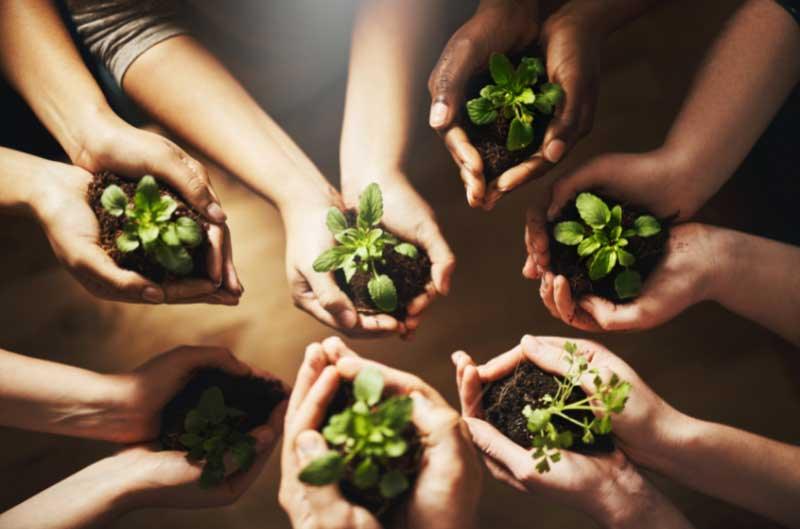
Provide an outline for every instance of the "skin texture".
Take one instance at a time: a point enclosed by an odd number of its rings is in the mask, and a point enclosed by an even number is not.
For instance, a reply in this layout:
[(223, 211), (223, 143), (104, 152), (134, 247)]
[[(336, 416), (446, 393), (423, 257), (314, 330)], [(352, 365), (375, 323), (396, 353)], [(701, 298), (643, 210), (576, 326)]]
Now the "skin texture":
[[(91, 292), (103, 298), (137, 302), (201, 302), (234, 304), (242, 292), (232, 261), (231, 252), (222, 249), (230, 244), (225, 215), (202, 165), (169, 140), (153, 133), (132, 127), (116, 116), (106, 102), (102, 93), (84, 64), (50, 0), (13, 0), (0, 4), (0, 67), (11, 85), (23, 96), (39, 118), (59, 142), (75, 165), (91, 173), (108, 170), (135, 180), (148, 173), (172, 186), (199, 212), (216, 226), (208, 233), (216, 252), (215, 260), (222, 261), (222, 276), (202, 283), (189, 281), (167, 292), (157, 288), (144, 294), (145, 283), (119, 270), (111, 271), (108, 258), (88, 249), (86, 241), (94, 237), (95, 230), (86, 214), (85, 193), (77, 200), (54, 196), (48, 205), (48, 212), (57, 212), (59, 216), (41, 215), (40, 219), (52, 241), (60, 259)], [(75, 176), (62, 184), (65, 194), (77, 199), (79, 177)], [(57, 226), (67, 218), (83, 236), (60, 235), (64, 226)]]
[[(453, 354), (462, 411), (475, 444), (483, 453), (485, 465), (494, 477), (521, 492), (540, 493), (554, 500), (585, 512), (604, 527), (619, 528), (635, 527), (674, 528), (692, 527), (676, 508), (638, 473), (625, 454), (618, 450), (610, 454), (587, 456), (564, 450), (560, 461), (552, 465), (550, 472), (541, 475), (535, 468), (532, 449), (526, 450), (504, 436), (490, 424), (482, 419), (481, 398), (483, 385), (507, 376), (522, 361), (533, 362), (545, 370), (557, 374), (564, 374), (569, 365), (563, 361), (563, 338), (557, 346), (527, 335), (518, 346), (478, 367), (467, 353), (460, 351)], [(630, 397), (626, 410), (632, 417), (641, 418), (649, 396), (646, 392), (640, 401), (637, 394)], [(587, 379), (584, 388), (590, 396), (595, 388)], [(656, 428), (650, 428), (640, 433), (644, 439)], [(601, 376), (610, 378), (610, 373), (603, 369)], [(631, 381), (636, 391), (640, 381)], [(613, 422), (615, 433), (618, 421), (615, 415)]]
[[(413, 421), (423, 438), (424, 451), (421, 470), (404, 512), (399, 516), (398, 527), (408, 528), (421, 527), (436, 529), (476, 528), (475, 511), (480, 491), (481, 476), (476, 454), (467, 439), (464, 425), (457, 414), (435, 390), (415, 376), (360, 357), (336, 337), (308, 346), (304, 361), (299, 371), (287, 413), (282, 458), (282, 479), (278, 499), (289, 516), (295, 529), (332, 528), (376, 529), (382, 527), (369, 512), (345, 501), (336, 485), (317, 487), (304, 484), (297, 479), (300, 470), (311, 461), (328, 450), (325, 440), (316, 430), (322, 425), (326, 409), (341, 380), (351, 380), (367, 365), (381, 370), (387, 388), (410, 395), (414, 402)], [(451, 505), (460, 505), (460, 509), (453, 509)]]

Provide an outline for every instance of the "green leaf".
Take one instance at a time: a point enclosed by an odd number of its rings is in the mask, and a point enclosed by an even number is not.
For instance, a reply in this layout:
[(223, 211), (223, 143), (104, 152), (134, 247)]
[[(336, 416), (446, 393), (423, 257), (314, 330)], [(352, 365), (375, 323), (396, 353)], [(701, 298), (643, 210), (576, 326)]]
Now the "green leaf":
[(353, 484), (358, 488), (363, 490), (373, 487), (378, 483), (379, 477), (379, 466), (370, 458), (366, 458), (359, 463), (354, 472), (353, 479)]
[(342, 211), (332, 206), (327, 213), (326, 220), (326, 224), (330, 232), (334, 235), (348, 228), (348, 223), (346, 218)]
[(589, 276), (592, 281), (596, 281), (608, 275), (613, 269), (616, 264), (616, 253), (613, 248), (608, 247), (604, 247), (597, 252), (589, 262)]
[(197, 406), (197, 409), (201, 416), (213, 424), (217, 424), (223, 421), (226, 415), (226, 409), (224, 397), (221, 388), (214, 386), (205, 390), (201, 396)]
[(191, 248), (199, 246), (202, 242), (203, 236), (201, 228), (199, 224), (191, 218), (186, 216), (181, 216), (176, 221), (177, 234), (181, 242), (186, 246)]
[(522, 87), (531, 86), (535, 84), (539, 76), (545, 73), (544, 65), (539, 58), (523, 57), (518, 66), (516, 75), (518, 84)]
[(617, 259), (620, 264), (625, 267), (629, 267), (634, 265), (636, 260), (634, 256), (629, 252), (621, 248), (617, 248), (616, 251), (617, 255)]
[(551, 413), (549, 410), (540, 408), (534, 409), (529, 405), (526, 405), (522, 412), (527, 420), (527, 427), (530, 432), (535, 433), (541, 431), (546, 425), (550, 423)]
[(179, 436), (179, 441), (184, 447), (188, 448), (192, 448), (201, 444), (203, 439), (195, 433), (186, 433)]
[(204, 466), (200, 479), (199, 484), (201, 488), (211, 488), (223, 483), (225, 476), (225, 467), (223, 462), (221, 459), (217, 460), (213, 460), (209, 459)]
[(660, 232), (661, 228), (660, 224), (656, 218), (650, 215), (643, 215), (634, 220), (634, 227), (638, 236), (643, 237), (650, 237)]
[(344, 273), (346, 282), (349, 283), (359, 267), (355, 261), (355, 255), (350, 253), (341, 264), (341, 268)]
[(331, 484), (337, 482), (344, 476), (345, 464), (344, 460), (340, 454), (334, 451), (328, 451), (323, 455), (309, 463), (300, 473), (298, 477), (300, 481), (312, 485), (320, 486)]
[(167, 270), (177, 275), (182, 276), (188, 275), (192, 271), (194, 263), (192, 257), (184, 247), (173, 247), (162, 244), (159, 244), (154, 247), (154, 253), (157, 261)]
[(536, 95), (536, 99), (534, 105), (538, 110), (544, 114), (551, 115), (564, 98), (564, 91), (560, 85), (552, 83), (545, 83), (541, 85), (540, 92)]
[(170, 219), (172, 215), (177, 208), (177, 203), (171, 196), (165, 195), (160, 197), (153, 207), (156, 222), (164, 222)]
[(323, 252), (312, 264), (314, 271), (322, 273), (334, 270), (341, 266), (346, 258), (352, 255), (352, 250), (349, 249), (343, 246), (335, 246)]
[(127, 232), (123, 232), (117, 237), (116, 241), (116, 245), (119, 250), (123, 253), (128, 253), (133, 251), (137, 249), (140, 245), (138, 238), (135, 234), (132, 234)]
[(342, 412), (331, 416), (327, 425), (322, 429), (323, 437), (330, 443), (334, 445), (341, 445), (347, 440), (349, 431), (353, 416), (351, 409), (347, 409)]
[(506, 88), (493, 85), (487, 85), (481, 89), (480, 94), (481, 98), (489, 100), (496, 108), (504, 104), (510, 97), (510, 93)]
[(599, 249), (602, 245), (594, 235), (585, 239), (578, 245), (577, 252), (579, 256), (584, 257), (592, 254)]
[(396, 458), (401, 456), (405, 454), (408, 448), (408, 445), (404, 438), (397, 437), (399, 438), (390, 439), (385, 442), (384, 447), (386, 455), (391, 458)]
[(515, 73), (513, 65), (505, 55), (498, 53), (493, 53), (490, 58), (489, 65), (490, 73), (495, 84), (501, 87), (511, 86)]
[(398, 253), (415, 260), (418, 256), (418, 252), (417, 248), (413, 245), (409, 243), (404, 242), (394, 246), (394, 250)]
[(377, 413), (381, 419), (381, 424), (395, 432), (399, 432), (404, 429), (411, 419), (413, 408), (413, 402), (410, 397), (404, 395), (402, 396), (394, 396), (386, 400), (378, 406)]
[[(609, 225), (616, 228), (621, 226), (622, 213), (622, 209), (620, 205), (615, 205), (611, 210), (611, 216)], [(621, 233), (621, 229), (620, 232), (613, 238), (615, 239), (619, 238), (619, 233)]]
[(152, 209), (156, 207), (160, 200), (159, 188), (155, 179), (149, 175), (145, 175), (139, 182), (137, 186), (134, 201), (138, 209), (143, 211)]
[(493, 122), (497, 119), (498, 114), (495, 108), (495, 104), (490, 100), (482, 97), (469, 100), (466, 105), (468, 117), (474, 124), (479, 126), (486, 125)]
[(610, 221), (611, 213), (607, 205), (598, 197), (592, 193), (584, 192), (579, 194), (576, 200), (576, 205), (579, 213), (584, 222), (593, 228), (598, 229), (602, 228)]
[(177, 232), (177, 228), (175, 223), (168, 223), (163, 226), (161, 233), (161, 240), (169, 246), (180, 246), (181, 242)]
[(627, 238), (637, 235), (637, 231), (636, 230), (632, 228), (628, 228), (623, 231), (621, 235), (622, 237)]
[(616, 277), (614, 283), (615, 290), (620, 299), (629, 299), (634, 298), (639, 295), (642, 285), (641, 275), (635, 270), (626, 269), (619, 273)]
[(535, 96), (533, 91), (531, 88), (527, 88), (522, 91), (522, 93), (517, 97), (517, 101), (524, 104), (533, 104), (535, 100)]
[(379, 224), (383, 214), (383, 201), (380, 187), (375, 183), (370, 183), (362, 193), (359, 200), (358, 223), (359, 227), (365, 228)]
[(111, 184), (103, 192), (100, 201), (104, 209), (113, 216), (118, 217), (123, 214), (128, 204), (128, 198), (124, 191), (119, 186)]
[(516, 117), (512, 121), (510, 125), (506, 146), (507, 150), (512, 151), (523, 149), (532, 143), (534, 133), (532, 125), (523, 121)]
[(376, 277), (371, 278), (368, 284), (368, 290), (373, 303), (381, 310), (387, 313), (393, 312), (397, 306), (397, 294), (395, 286), (392, 280), (386, 275), (381, 274)]
[(584, 227), (581, 223), (574, 221), (564, 221), (555, 225), (554, 232), (554, 237), (559, 243), (571, 246), (577, 245), (583, 241), (585, 233)]
[(230, 452), (239, 470), (246, 471), (251, 467), (255, 459), (255, 450), (252, 444), (246, 441), (240, 441), (230, 448)]
[(189, 433), (199, 433), (205, 428), (207, 424), (207, 420), (195, 409), (188, 412), (184, 420), (184, 429)]
[(410, 484), (406, 476), (401, 472), (397, 470), (392, 470), (382, 476), (379, 487), (381, 494), (384, 498), (390, 499), (396, 497), (408, 489)]
[(354, 394), (357, 400), (365, 402), (369, 406), (375, 405), (380, 399), (384, 386), (384, 381), (380, 370), (371, 366), (364, 368), (359, 372), (354, 381)]
[(153, 224), (144, 225), (140, 224), (138, 227), (138, 236), (141, 241), (146, 245), (154, 241), (159, 237), (160, 231), (158, 226)]

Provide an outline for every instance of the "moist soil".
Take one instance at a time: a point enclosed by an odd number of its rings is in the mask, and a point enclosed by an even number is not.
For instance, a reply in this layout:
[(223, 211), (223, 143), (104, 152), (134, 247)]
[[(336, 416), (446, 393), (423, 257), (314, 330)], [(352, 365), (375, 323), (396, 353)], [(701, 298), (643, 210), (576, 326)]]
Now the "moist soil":
[(201, 216), (188, 206), (178, 193), (159, 181), (160, 190), (174, 199), (178, 206), (172, 218), (184, 216), (190, 217), (201, 226), (203, 241), (196, 248), (186, 248), (193, 260), (193, 270), (186, 276), (178, 276), (166, 270), (152, 257), (145, 252), (142, 246), (132, 252), (124, 253), (117, 248), (116, 239), (122, 232), (122, 228), (125, 222), (125, 216), (115, 217), (107, 212), (101, 204), (102, 193), (110, 185), (115, 184), (122, 188), (126, 195), (131, 199), (134, 195), (138, 182), (122, 178), (108, 171), (95, 174), (88, 190), (88, 201), (98, 219), (100, 226), (100, 245), (121, 268), (133, 271), (150, 280), (160, 283), (189, 277), (196, 278), (208, 278), (206, 259), (210, 248), (206, 235), (208, 224)]
[[(575, 246), (567, 246), (556, 241), (553, 234), (555, 224), (564, 221), (581, 221), (574, 199), (566, 205), (557, 219), (548, 224), (549, 246), (551, 259), (550, 268), (554, 274), (564, 276), (568, 279), (573, 298), (577, 300), (588, 294), (594, 294), (618, 303), (630, 302), (631, 299), (621, 300), (614, 289), (614, 279), (622, 268), (615, 268), (612, 273), (596, 282), (591, 281), (585, 259), (578, 256)], [(659, 263), (664, 254), (673, 217), (665, 219), (658, 219), (662, 230), (651, 238), (633, 237), (628, 239), (629, 244), (624, 248), (635, 256), (636, 260), (633, 268), (640, 273), (643, 284)], [(642, 215), (653, 215), (649, 211), (637, 206), (619, 202), (592, 191), (592, 193), (601, 198), (610, 208), (619, 203), (623, 207), (622, 222), (623, 229), (633, 228), (635, 219)]]
[[(502, 379), (493, 382), (485, 386), (482, 398), (482, 404), (487, 421), (497, 428), (503, 434), (524, 448), (531, 448), (531, 435), (527, 428), (527, 420), (521, 412), (528, 405), (535, 409), (548, 407), (541, 399), (548, 394), (555, 396), (558, 388), (555, 377), (529, 362), (521, 362), (513, 373)], [(614, 450), (613, 438), (608, 434), (595, 434), (594, 444), (587, 444), (582, 441), (583, 430), (576, 425), (559, 417), (554, 417), (552, 421), (559, 431), (570, 430), (573, 435), (573, 444), (570, 450), (583, 453), (608, 453)], [(579, 410), (567, 413), (571, 418), (581, 421), (585, 418), (593, 419), (594, 415), (590, 411)], [(567, 401), (569, 403), (579, 401), (587, 396), (581, 388), (575, 387)]]
[(179, 438), (185, 432), (184, 421), (188, 412), (196, 407), (202, 395), (207, 389), (215, 386), (221, 389), (227, 406), (241, 410), (246, 414), (238, 418), (235, 428), (242, 433), (247, 433), (256, 427), (267, 422), (276, 406), (289, 397), (281, 381), (274, 379), (266, 379), (254, 376), (235, 376), (214, 367), (197, 371), (183, 388), (167, 404), (162, 411), (159, 439), (164, 449), (186, 451), (185, 447), (180, 443)]
[[(391, 278), (396, 288), (398, 301), (396, 310), (389, 314), (399, 320), (404, 320), (407, 314), (407, 306), (415, 298), (425, 292), (425, 287), (431, 280), (431, 262), (427, 253), (419, 245), (415, 245), (419, 252), (417, 258), (413, 259), (394, 251), (393, 246), (385, 246), (383, 253), (383, 262), (376, 263), (376, 268), (379, 274), (385, 274)], [(348, 296), (353, 302), (357, 311), (366, 314), (375, 314), (384, 313), (373, 302), (369, 293), (368, 284), (372, 276), (369, 272), (357, 271), (348, 283), (345, 278), (343, 270), (336, 270), (335, 277), (338, 285)], [(349, 225), (355, 225), (357, 214), (354, 209), (345, 212)], [(397, 236), (381, 224), (381, 229), (393, 235), (401, 242), (409, 242)]]
[[(365, 507), (384, 521), (394, 517), (397, 511), (395, 507), (403, 503), (413, 489), (415, 480), (418, 474), (423, 450), (420, 437), (415, 426), (410, 421), (403, 433), (404, 438), (408, 444), (408, 449), (402, 457), (386, 460), (385, 471), (398, 470), (404, 473), (409, 480), (410, 484), (408, 489), (400, 495), (390, 500), (383, 497), (377, 486), (366, 490), (360, 489), (353, 485), (352, 481), (355, 470), (354, 464), (350, 464), (346, 469), (344, 478), (339, 483), (342, 493), (349, 502)], [(352, 382), (341, 383), (328, 408), (326, 417), (323, 424), (327, 424), (330, 417), (353, 405), (355, 401)]]

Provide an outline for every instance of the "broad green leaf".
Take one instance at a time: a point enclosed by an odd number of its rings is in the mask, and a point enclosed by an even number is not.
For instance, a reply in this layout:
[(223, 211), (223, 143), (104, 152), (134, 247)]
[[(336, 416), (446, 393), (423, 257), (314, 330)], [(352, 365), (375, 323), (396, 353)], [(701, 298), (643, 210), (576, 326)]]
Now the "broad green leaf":
[(354, 471), (353, 482), (356, 487), (363, 490), (373, 487), (378, 483), (380, 470), (377, 464), (370, 458), (366, 458), (359, 463)]
[(334, 246), (321, 254), (314, 262), (312, 266), (315, 272), (328, 272), (336, 269), (341, 266), (345, 259), (352, 254), (351, 250), (343, 246)]
[(139, 182), (136, 189), (134, 200), (137, 208), (142, 211), (151, 210), (158, 204), (160, 200), (159, 188), (155, 179), (149, 175), (145, 175)]
[(185, 433), (180, 436), (179, 440), (182, 445), (187, 448), (192, 448), (201, 444), (203, 439), (198, 435), (194, 433)]
[[(620, 205), (615, 205), (611, 210), (611, 216), (610, 220), (609, 225), (616, 228), (621, 226), (622, 213), (622, 209)], [(619, 238), (619, 233), (613, 238)]]
[(589, 276), (592, 281), (596, 281), (603, 278), (611, 272), (616, 264), (616, 253), (613, 248), (605, 247), (596, 252), (589, 263)]
[(103, 207), (107, 212), (113, 216), (118, 217), (123, 214), (128, 204), (128, 197), (120, 187), (112, 184), (105, 189), (102, 194), (100, 200)]
[(579, 256), (584, 257), (592, 254), (596, 251), (602, 246), (595, 236), (593, 236), (585, 239), (578, 245), (577, 252)]
[(358, 245), (358, 231), (354, 228), (348, 228), (341, 231), (334, 236), (334, 239), (341, 244), (348, 247), (353, 248)]
[(660, 224), (656, 218), (650, 215), (643, 215), (634, 220), (634, 227), (636, 230), (636, 234), (641, 237), (650, 237), (660, 232), (661, 228)]
[(570, 448), (573, 443), (573, 436), (571, 431), (567, 430), (559, 433), (558, 436), (558, 441), (557, 443), (559, 448)]
[(640, 274), (636, 270), (626, 269), (621, 272), (616, 276), (614, 284), (615, 290), (620, 299), (629, 299), (637, 297), (641, 290), (642, 282)]
[(394, 245), (394, 250), (398, 253), (412, 259), (416, 259), (418, 255), (418, 251), (416, 247), (409, 243), (401, 243), (395, 246)]
[(346, 282), (349, 283), (359, 267), (355, 261), (355, 255), (350, 253), (341, 264), (341, 268), (344, 273)]
[(510, 125), (506, 146), (507, 150), (512, 151), (523, 149), (532, 143), (534, 133), (532, 125), (521, 120), (515, 117), (512, 121)]
[(382, 311), (389, 313), (393, 312), (397, 307), (397, 294), (395, 286), (392, 280), (386, 275), (381, 274), (376, 277), (371, 278), (368, 284), (368, 290), (373, 303)]
[(535, 96), (533, 90), (530, 88), (525, 88), (519, 96), (517, 96), (517, 101), (524, 104), (533, 104), (535, 100)]
[(554, 237), (559, 243), (571, 246), (577, 245), (583, 241), (585, 233), (584, 227), (581, 223), (574, 221), (564, 221), (555, 225), (554, 230)]
[(116, 241), (116, 245), (119, 250), (124, 253), (128, 253), (133, 251), (137, 249), (140, 245), (140, 243), (137, 236), (133, 234), (127, 232), (123, 232), (117, 237)]
[(200, 398), (197, 407), (198, 412), (207, 420), (214, 424), (220, 423), (226, 417), (226, 409), (224, 397), (221, 389), (216, 386), (212, 386), (204, 391)]
[(335, 235), (348, 228), (347, 220), (342, 211), (332, 206), (327, 213), (326, 220), (326, 224), (330, 232)]
[(160, 237), (163, 242), (169, 246), (180, 246), (181, 242), (177, 231), (177, 227), (175, 223), (166, 223), (162, 228)]
[(300, 473), (298, 477), (300, 481), (312, 485), (322, 486), (337, 482), (344, 476), (345, 464), (344, 460), (340, 454), (334, 451), (328, 451), (323, 455), (309, 463)]
[(617, 248), (616, 252), (617, 254), (617, 259), (620, 264), (625, 267), (629, 267), (634, 265), (636, 260), (634, 256), (629, 252), (621, 248)]
[(490, 73), (495, 84), (501, 87), (505, 87), (510, 86), (513, 80), (515, 73), (514, 67), (510, 61), (505, 55), (498, 53), (493, 53), (490, 58), (489, 65)]
[(244, 471), (248, 470), (252, 465), (255, 459), (255, 450), (252, 444), (245, 441), (241, 441), (230, 447), (230, 452), (239, 470)]
[(376, 183), (371, 183), (365, 188), (360, 197), (359, 202), (358, 223), (359, 227), (366, 228), (377, 225), (380, 221), (383, 215), (383, 201), (380, 186)]
[(529, 431), (535, 433), (541, 431), (546, 425), (550, 423), (551, 416), (551, 412), (545, 409), (538, 408), (534, 410), (530, 405), (526, 405), (523, 410), (523, 414), (527, 420), (527, 427)]
[(498, 114), (495, 108), (495, 104), (490, 100), (482, 97), (468, 101), (466, 105), (469, 119), (476, 125), (482, 126), (494, 122), (497, 118)]
[(402, 396), (394, 396), (386, 400), (379, 405), (377, 412), (381, 419), (381, 424), (395, 432), (400, 432), (404, 429), (411, 419), (413, 408), (413, 402), (410, 397), (404, 395)]
[(584, 192), (579, 194), (576, 200), (576, 205), (579, 213), (584, 222), (593, 228), (603, 228), (610, 221), (611, 213), (607, 205), (598, 197), (592, 193)]
[(518, 84), (522, 87), (531, 86), (536, 83), (538, 76), (544, 74), (545, 71), (544, 66), (541, 60), (537, 58), (527, 57), (523, 57), (518, 65), (516, 75)]
[(384, 382), (383, 377), (379, 369), (370, 366), (364, 368), (359, 372), (354, 381), (354, 394), (357, 400), (365, 402), (369, 406), (375, 405), (380, 399), (384, 386)]
[(393, 469), (382, 476), (379, 487), (381, 494), (384, 498), (390, 499), (396, 497), (408, 489), (410, 484), (406, 476), (401, 472)]
[(177, 275), (182, 276), (188, 275), (192, 271), (194, 263), (191, 256), (184, 247), (172, 247), (162, 244), (157, 244), (154, 248), (154, 253), (157, 261), (167, 270)]
[(206, 426), (208, 422), (196, 409), (193, 409), (188, 412), (184, 420), (184, 429), (189, 433), (198, 433), (202, 431)]
[(154, 241), (159, 237), (160, 231), (158, 226), (153, 224), (149, 224), (145, 225), (138, 225), (138, 236), (142, 243), (146, 244), (150, 243)]
[(536, 95), (536, 99), (534, 106), (541, 112), (548, 115), (553, 114), (554, 110), (561, 102), (564, 96), (564, 91), (560, 85), (552, 83), (545, 83), (541, 85), (540, 92)]
[(323, 437), (330, 443), (334, 445), (341, 445), (347, 440), (349, 431), (353, 416), (351, 409), (347, 409), (342, 412), (334, 415), (329, 419), (328, 424), (322, 429)]
[(191, 218), (186, 216), (181, 216), (176, 221), (177, 234), (181, 242), (186, 246), (191, 248), (199, 246), (202, 242), (203, 238), (202, 230), (199, 224)]
[(407, 442), (401, 437), (396, 438), (387, 440), (384, 445), (385, 452), (388, 457), (392, 458), (396, 458), (401, 456), (405, 454), (408, 448)]
[(505, 88), (494, 85), (487, 85), (481, 89), (480, 94), (481, 98), (489, 100), (496, 108), (503, 105), (510, 96), (509, 91)]
[(383, 230), (379, 228), (372, 228), (368, 233), (366, 242), (367, 246), (372, 246), (376, 244), (383, 235)]
[(628, 228), (623, 231), (621, 235), (622, 237), (627, 238), (637, 235), (637, 231), (636, 230), (632, 228)]
[(161, 196), (153, 208), (156, 222), (163, 222), (169, 220), (174, 212), (177, 208), (177, 203), (173, 198), (167, 195)]

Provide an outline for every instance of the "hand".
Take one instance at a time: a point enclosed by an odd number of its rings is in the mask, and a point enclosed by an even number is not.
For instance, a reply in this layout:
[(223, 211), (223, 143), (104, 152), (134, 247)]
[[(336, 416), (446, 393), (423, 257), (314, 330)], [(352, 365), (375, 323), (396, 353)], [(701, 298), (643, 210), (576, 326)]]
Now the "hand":
[(207, 235), (211, 247), (208, 256), (207, 267), (210, 279), (189, 279), (157, 284), (131, 271), (121, 269), (99, 245), (100, 226), (97, 219), (87, 202), (87, 192), (93, 176), (81, 168), (48, 161), (42, 175), (37, 176), (38, 188), (33, 194), (33, 207), (57, 258), (84, 287), (95, 296), (105, 299), (138, 303), (188, 303), (199, 302), (232, 305), (237, 304), (242, 291), (233, 265), (229, 231), (226, 225), (209, 224)]
[[(522, 492), (540, 492), (553, 499), (584, 511), (606, 527), (637, 527), (650, 517), (655, 527), (670, 527), (681, 526), (682, 517), (636, 470), (620, 450), (607, 454), (587, 456), (563, 449), (561, 460), (552, 465), (549, 472), (542, 474), (536, 470), (532, 449), (526, 450), (507, 438), (482, 418), (481, 398), (483, 385), (510, 375), (520, 362), (529, 361), (549, 372), (564, 375), (568, 367), (563, 356), (564, 338), (539, 338), (526, 335), (517, 347), (478, 367), (469, 356), (461, 351), (454, 353), (453, 361), (457, 369), (457, 381), (463, 414), (468, 425), (474, 442), (484, 453), (484, 461), (495, 478)], [(612, 371), (631, 383), (633, 388), (624, 411), (613, 417), (614, 434), (620, 438), (619, 446), (635, 461), (637, 445), (647, 448), (670, 422), (673, 410), (648, 388), (628, 365), (594, 342), (577, 340), (580, 354), (586, 355), (591, 367), (599, 367), (602, 377), (607, 378)], [(594, 392), (594, 386), (588, 378), (582, 386), (589, 396)], [(626, 438), (636, 445), (628, 445)]]

